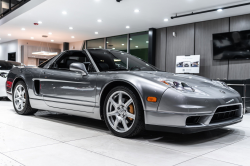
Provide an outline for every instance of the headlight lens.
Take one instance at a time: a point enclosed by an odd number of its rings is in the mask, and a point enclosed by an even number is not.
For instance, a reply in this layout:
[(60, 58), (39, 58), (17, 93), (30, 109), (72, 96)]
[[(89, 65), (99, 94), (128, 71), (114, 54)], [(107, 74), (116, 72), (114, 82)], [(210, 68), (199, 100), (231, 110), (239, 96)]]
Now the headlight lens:
[(160, 80), (159, 81), (168, 85), (176, 89), (177, 90), (189, 92), (195, 92), (195, 91), (192, 87), (187, 84), (183, 82), (174, 81)]

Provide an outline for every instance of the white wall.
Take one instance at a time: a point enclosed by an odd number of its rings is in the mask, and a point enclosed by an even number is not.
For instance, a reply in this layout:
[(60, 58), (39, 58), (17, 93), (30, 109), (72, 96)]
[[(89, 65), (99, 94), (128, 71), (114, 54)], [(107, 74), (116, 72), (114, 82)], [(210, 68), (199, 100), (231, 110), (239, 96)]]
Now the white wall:
[(16, 60), (17, 62), (21, 62), (21, 56), (19, 55), (18, 46), (18, 40), (14, 40), (12, 41), (11, 41), (3, 43), (0, 44), (0, 60), (8, 60), (8, 53), (16, 52)]

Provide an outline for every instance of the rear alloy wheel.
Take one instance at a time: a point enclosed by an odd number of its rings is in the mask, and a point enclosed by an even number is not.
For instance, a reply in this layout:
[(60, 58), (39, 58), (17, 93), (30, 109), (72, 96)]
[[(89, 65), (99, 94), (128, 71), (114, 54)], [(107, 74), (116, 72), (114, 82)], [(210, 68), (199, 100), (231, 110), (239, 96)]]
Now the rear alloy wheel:
[(29, 101), (29, 98), (27, 89), (25, 83), (23, 81), (19, 81), (15, 86), (13, 96), (13, 104), (16, 112), (21, 115), (30, 115), (35, 113), (38, 111), (35, 109), (31, 108)]
[(140, 101), (137, 100), (136, 96), (132, 90), (126, 87), (116, 87), (109, 93), (105, 101), (105, 105), (104, 108), (105, 110), (104, 115), (106, 123), (111, 131), (116, 135), (122, 137), (132, 137), (138, 134), (142, 131), (144, 126), (143, 117), (143, 110)]

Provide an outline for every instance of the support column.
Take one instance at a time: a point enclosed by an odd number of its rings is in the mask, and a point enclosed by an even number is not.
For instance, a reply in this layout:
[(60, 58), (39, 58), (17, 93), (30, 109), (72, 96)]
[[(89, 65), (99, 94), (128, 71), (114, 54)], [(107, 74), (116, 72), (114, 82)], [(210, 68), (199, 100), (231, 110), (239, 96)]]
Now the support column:
[(69, 43), (65, 42), (63, 44), (63, 51), (65, 51), (69, 50)]
[(148, 54), (148, 62), (153, 65), (155, 66), (155, 61), (156, 45), (156, 29), (154, 28), (150, 28), (148, 32), (149, 37), (149, 41)]

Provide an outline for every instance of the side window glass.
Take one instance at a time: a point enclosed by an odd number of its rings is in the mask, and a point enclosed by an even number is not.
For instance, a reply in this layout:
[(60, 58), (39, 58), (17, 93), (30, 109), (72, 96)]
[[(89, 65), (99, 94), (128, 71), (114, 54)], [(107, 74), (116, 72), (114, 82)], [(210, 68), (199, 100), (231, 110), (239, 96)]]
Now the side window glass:
[(60, 58), (52, 64), (50, 68), (52, 69), (63, 70), (69, 70), (71, 64), (74, 63), (84, 63), (88, 72), (95, 72), (93, 66), (88, 58), (84, 53), (80, 52), (69, 52), (65, 54)]

